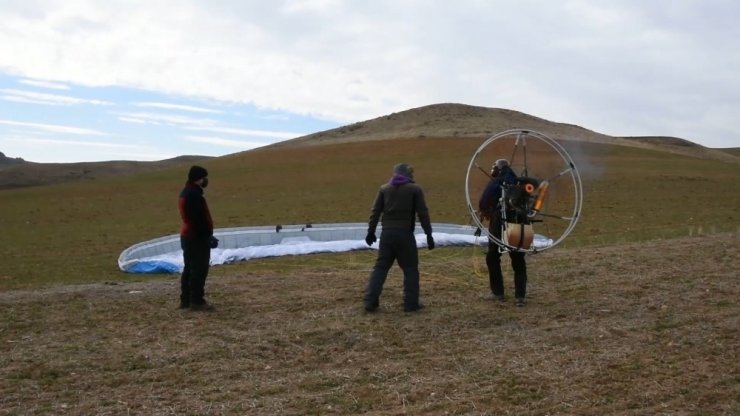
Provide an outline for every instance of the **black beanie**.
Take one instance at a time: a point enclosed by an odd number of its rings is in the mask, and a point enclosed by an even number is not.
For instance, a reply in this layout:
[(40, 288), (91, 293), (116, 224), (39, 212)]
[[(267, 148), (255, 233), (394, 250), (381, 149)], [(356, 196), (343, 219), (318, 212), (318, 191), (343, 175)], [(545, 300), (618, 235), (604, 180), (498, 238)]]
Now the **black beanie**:
[(188, 181), (190, 182), (194, 182), (207, 176), (208, 176), (208, 173), (206, 169), (200, 166), (195, 165), (190, 168), (190, 170), (188, 174)]
[(413, 167), (406, 163), (398, 163), (400, 164), (395, 165), (393, 171), (394, 175), (401, 175), (408, 178), (413, 180), (413, 171), (414, 173)]

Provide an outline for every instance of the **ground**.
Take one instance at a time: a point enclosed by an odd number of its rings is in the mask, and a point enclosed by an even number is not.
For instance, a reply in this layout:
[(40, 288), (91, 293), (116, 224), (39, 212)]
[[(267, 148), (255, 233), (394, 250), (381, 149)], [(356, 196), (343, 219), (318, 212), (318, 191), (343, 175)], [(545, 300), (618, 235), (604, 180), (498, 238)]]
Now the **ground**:
[[(388, 278), (379, 313), (367, 314), (362, 310), (361, 295), (375, 252), (274, 259), (213, 268), (206, 289), (216, 312), (193, 312), (177, 310), (177, 276), (145, 282), (67, 286), (44, 289), (0, 292), (0, 414), (236, 414), (304, 414), (727, 415), (740, 414), (740, 381), (738, 361), (740, 234), (731, 233), (605, 247), (555, 249), (529, 257), (529, 305), (517, 309), (511, 300), (501, 305), (480, 298), (488, 290), (483, 255), (480, 248), (443, 248), (421, 252), (422, 296), (427, 308), (417, 314), (401, 312), (401, 274), (396, 268)], [(507, 270), (507, 290), (512, 293), (511, 271)]]

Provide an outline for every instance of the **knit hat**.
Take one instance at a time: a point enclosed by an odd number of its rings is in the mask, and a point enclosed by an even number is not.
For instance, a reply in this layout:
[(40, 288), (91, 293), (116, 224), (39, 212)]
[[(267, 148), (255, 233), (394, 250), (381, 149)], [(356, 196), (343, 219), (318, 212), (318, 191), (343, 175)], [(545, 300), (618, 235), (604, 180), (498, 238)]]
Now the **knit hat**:
[(208, 171), (204, 168), (200, 166), (195, 165), (190, 168), (188, 175), (188, 181), (190, 182), (194, 182), (207, 176), (208, 176)]
[(413, 167), (405, 163), (400, 163), (395, 166), (394, 167), (393, 172), (395, 175), (399, 175), (404, 176), (410, 179), (413, 179)]

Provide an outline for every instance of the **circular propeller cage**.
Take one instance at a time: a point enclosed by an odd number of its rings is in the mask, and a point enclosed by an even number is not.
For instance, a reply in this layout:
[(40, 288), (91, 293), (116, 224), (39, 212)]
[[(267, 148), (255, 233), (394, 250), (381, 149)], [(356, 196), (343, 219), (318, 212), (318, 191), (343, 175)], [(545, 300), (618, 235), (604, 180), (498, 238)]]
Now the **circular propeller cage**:
[[(502, 251), (519, 251), (534, 253), (555, 247), (571, 233), (580, 216), (583, 195), (581, 179), (575, 164), (562, 145), (545, 135), (531, 130), (513, 129), (491, 136), (475, 151), (469, 163), (465, 179), (466, 199), (472, 221), (490, 241), (494, 242)], [(502, 223), (501, 238), (490, 232), (479, 211), (479, 200), (486, 186), (492, 181), (491, 174), (493, 163), (499, 159), (507, 159), (517, 178), (517, 189), (506, 187), (502, 189), (502, 197), (499, 204), (502, 216), (506, 217), (506, 212), (518, 212), (521, 223), (526, 224), (533, 235), (536, 243), (530, 245), (512, 242), (507, 231), (512, 225), (507, 218)]]

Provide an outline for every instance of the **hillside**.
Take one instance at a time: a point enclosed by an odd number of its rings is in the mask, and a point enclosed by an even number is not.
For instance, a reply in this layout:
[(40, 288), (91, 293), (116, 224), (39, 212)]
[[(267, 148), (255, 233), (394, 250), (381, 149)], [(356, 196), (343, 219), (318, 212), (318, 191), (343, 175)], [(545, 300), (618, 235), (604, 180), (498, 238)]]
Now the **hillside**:
[(615, 137), (602, 134), (576, 125), (554, 122), (512, 110), (448, 103), (424, 106), (364, 121), (278, 143), (273, 146), (308, 146), (363, 141), (388, 140), (402, 138), (477, 138), (482, 140), (496, 133), (515, 128), (524, 128), (541, 132), (554, 139), (635, 147), (651, 150), (663, 151), (688, 156), (740, 163), (740, 157), (725, 151), (707, 148), (684, 139), (663, 137)]
[[(267, 147), (298, 147), (385, 140), (427, 138), (463, 138), (483, 140), (493, 134), (513, 128), (526, 128), (541, 132), (556, 140), (573, 141), (633, 147), (740, 164), (740, 152), (735, 149), (710, 149), (681, 138), (663, 137), (615, 137), (602, 134), (576, 125), (554, 122), (512, 110), (447, 103), (424, 106), (280, 142)], [(0, 189), (27, 187), (83, 180), (92, 180), (152, 171), (207, 158), (203, 156), (184, 156), (167, 160), (152, 162), (115, 161), (103, 162), (44, 164), (27, 162), (20, 158), (8, 158), (0, 152)]]
[(478, 138), (483, 139), (497, 132), (515, 128), (527, 128), (544, 132), (554, 139), (563, 139), (587, 141), (597, 143), (613, 143), (615, 138), (572, 125), (554, 122), (512, 110), (455, 104), (434, 104), (404, 111), (360, 122), (278, 143), (277, 146), (292, 145), (311, 145), (337, 143), (356, 141), (386, 140), (400, 138), (441, 138), (445, 137)]

